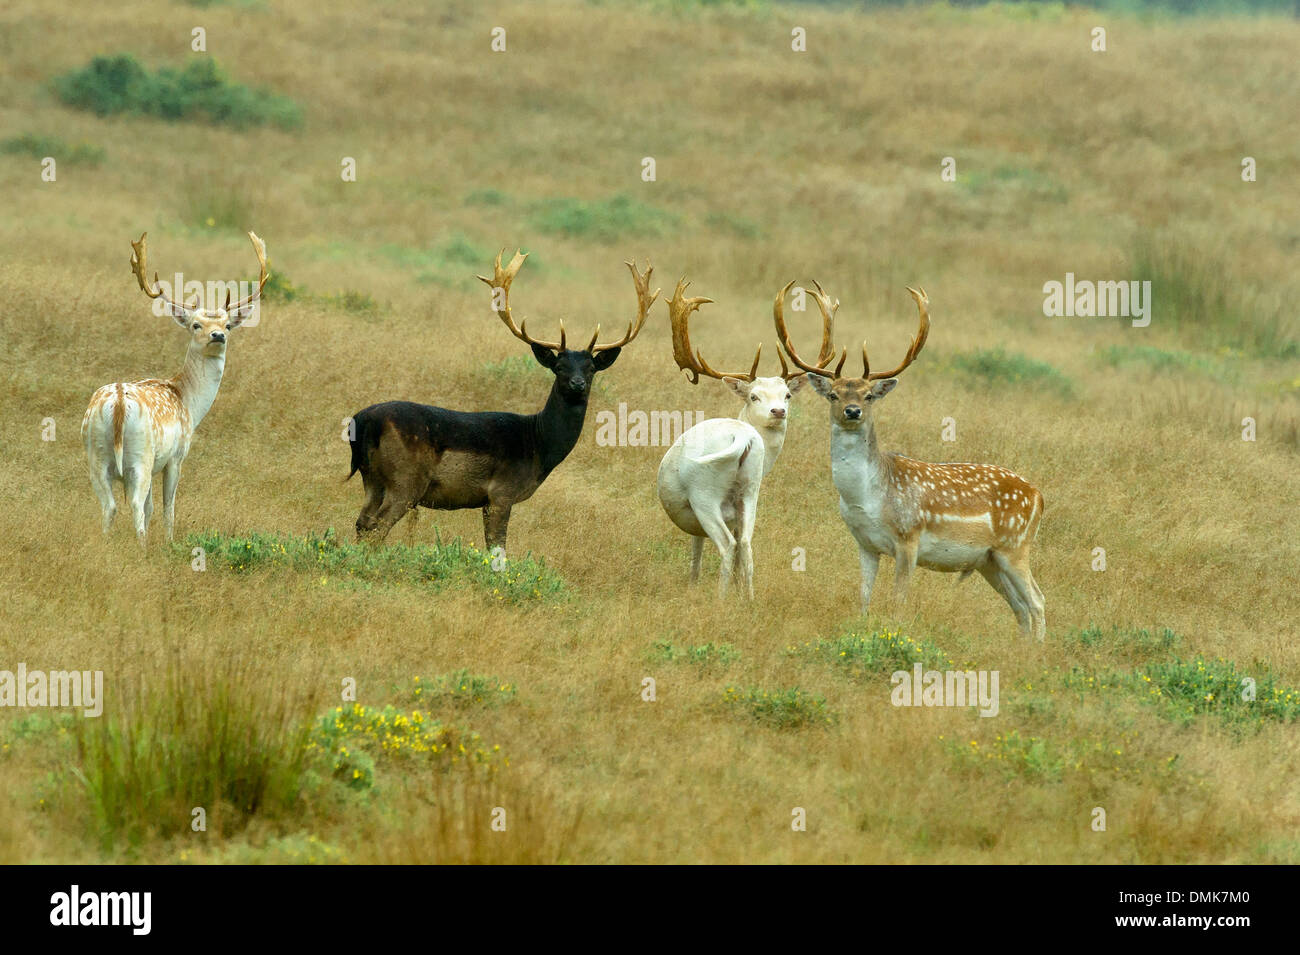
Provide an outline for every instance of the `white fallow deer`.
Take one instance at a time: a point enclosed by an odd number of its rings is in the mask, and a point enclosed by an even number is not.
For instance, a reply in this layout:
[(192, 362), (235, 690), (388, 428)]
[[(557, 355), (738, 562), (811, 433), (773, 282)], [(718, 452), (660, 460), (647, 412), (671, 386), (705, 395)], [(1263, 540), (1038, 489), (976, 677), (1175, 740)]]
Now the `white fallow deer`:
[[(691, 345), (688, 327), (690, 312), (713, 300), (701, 297), (683, 298), (687, 283), (681, 280), (668, 304), (675, 360), (695, 385), (703, 375), (723, 381), (745, 403), (736, 419), (708, 419), (681, 434), (665, 455), (658, 472), (658, 490), (661, 503), (672, 522), (692, 537), (691, 582), (698, 582), (705, 538), (711, 540), (721, 556), (719, 596), (725, 596), (733, 574), (739, 577), (745, 596), (752, 600), (752, 537), (761, 482), (775, 464), (785, 442), (789, 402), (807, 379), (801, 371), (791, 374), (781, 353), (781, 376), (757, 377), (761, 343), (748, 373), (725, 374), (715, 371)], [(833, 358), (833, 309), (823, 302), (823, 359)]]
[(1045, 638), (1045, 600), (1029, 568), (1029, 555), (1044, 510), (1043, 497), (1037, 489), (1006, 468), (976, 463), (927, 463), (878, 449), (873, 419), (874, 405), (897, 385), (897, 376), (915, 360), (929, 336), (930, 321), (925, 290), (908, 288), (919, 310), (919, 330), (901, 365), (892, 371), (872, 373), (864, 341), (862, 378), (842, 377), (847, 347), (834, 371), (801, 361), (794, 349), (781, 311), (786, 287), (775, 306), (778, 337), (793, 363), (810, 374), (814, 386), (830, 403), (832, 477), (839, 494), (841, 514), (858, 545), (861, 569), (861, 608), (866, 614), (882, 554), (895, 558), (895, 600), (903, 601), (915, 566), (967, 575), (978, 571), (1010, 605), (1024, 635)]
[(172, 379), (149, 379), (108, 384), (95, 391), (83, 419), (81, 432), (87, 453), (91, 483), (102, 508), (102, 530), (107, 534), (117, 510), (113, 489), (114, 482), (121, 482), (140, 545), (146, 546), (148, 525), (153, 509), (153, 477), (163, 474), (163, 508), (167, 541), (173, 538), (175, 492), (194, 432), (214, 402), (223, 377), (228, 334), (254, 312), (268, 278), (265, 244), (257, 235), (248, 232), (261, 268), (257, 292), (232, 305), (228, 287), (224, 307), (202, 310), (200, 302), (177, 304), (163, 295), (156, 272), (152, 284), (146, 278), (146, 232), (133, 246), (131, 265), (141, 289), (152, 299), (162, 299), (174, 321), (190, 335), (183, 369)]

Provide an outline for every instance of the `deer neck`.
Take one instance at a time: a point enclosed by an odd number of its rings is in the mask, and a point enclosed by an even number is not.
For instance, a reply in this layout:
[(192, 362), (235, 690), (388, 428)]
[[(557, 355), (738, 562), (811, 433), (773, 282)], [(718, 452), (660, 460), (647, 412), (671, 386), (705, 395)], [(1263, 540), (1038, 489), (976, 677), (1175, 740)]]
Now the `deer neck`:
[(767, 476), (782, 451), (786, 435), (786, 422), (782, 421), (774, 426), (770, 426), (764, 421), (758, 421), (750, 416), (750, 402), (747, 401), (745, 406), (738, 415), (738, 419), (752, 426), (758, 433), (763, 441), (765, 449), (763, 476)]
[(211, 407), (216, 397), (223, 378), (226, 355), (224, 348), (214, 355), (207, 354), (207, 344), (198, 345), (191, 341), (182, 370), (173, 380), (180, 394), (182, 402), (188, 412), (192, 428), (196, 429)]
[(837, 422), (831, 426), (831, 452), (833, 481), (843, 497), (847, 494), (854, 497), (882, 491), (888, 480), (888, 463), (878, 448), (873, 420), (868, 419), (856, 429), (845, 429)]
[(534, 418), (535, 438), (538, 457), (542, 469), (541, 478), (549, 474), (573, 449), (580, 437), (585, 419), (587, 401), (576, 402), (568, 400), (561, 395), (557, 383), (552, 389), (545, 406)]

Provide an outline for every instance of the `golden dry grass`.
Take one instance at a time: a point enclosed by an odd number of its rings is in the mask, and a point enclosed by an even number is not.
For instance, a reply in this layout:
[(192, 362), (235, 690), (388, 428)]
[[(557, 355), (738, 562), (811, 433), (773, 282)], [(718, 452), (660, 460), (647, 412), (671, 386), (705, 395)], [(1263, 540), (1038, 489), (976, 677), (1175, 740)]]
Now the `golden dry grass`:
[[(299, 819), (269, 820), (219, 842), (167, 823), (132, 859), (222, 861), (283, 834), (313, 833), (350, 861), (839, 862), (1295, 862), (1300, 758), (1293, 726), (1270, 725), (1242, 741), (1211, 723), (1183, 730), (1138, 705), (1117, 710), (1060, 691), (1046, 711), (1019, 704), (1011, 689), (1110, 662), (1116, 647), (1087, 648), (1067, 635), (1088, 624), (1174, 628), (1184, 653), (1266, 662), (1285, 685), (1300, 685), (1296, 363), (1213, 341), (1156, 310), (1151, 328), (1041, 315), (1042, 283), (1064, 276), (1124, 279), (1139, 234), (1226, 261), (1232, 283), (1276, 302), (1294, 301), (1300, 155), (1294, 132), (1300, 24), (1278, 20), (1141, 21), (1108, 16), (1111, 52), (1088, 52), (1089, 11), (1024, 23), (993, 11), (823, 12), (802, 7), (702, 13), (628, 4), (504, 4), (485, 18), (474, 3), (364, 7), (336, 1), (199, 8), (138, 2), (77, 8), (77, 29), (52, 29), (49, 4), (14, 0), (0, 17), (0, 128), (102, 145), (107, 161), (42, 184), (34, 159), (1, 155), (0, 343), (5, 357), (0, 668), (104, 668), (110, 696), (138, 684), (180, 643), (189, 661), (246, 659), (263, 680), (325, 699), (350, 675), (367, 703), (414, 675), (468, 669), (513, 680), (518, 699), (469, 718), (513, 763), (489, 788), (412, 775), (366, 803), (315, 801)], [(596, 447), (591, 426), (600, 408), (737, 410), (718, 383), (686, 384), (672, 365), (664, 306), (599, 384), (582, 443), (510, 523), (511, 551), (539, 553), (572, 587), (572, 601), (528, 610), (495, 604), (471, 589), (350, 591), (286, 572), (196, 574), (158, 545), (141, 560), (125, 519), (102, 541), (77, 431), (88, 396), (101, 383), (174, 372), (184, 347), (176, 330), (152, 318), (127, 269), (128, 241), (147, 228), (155, 267), (205, 278), (252, 274), (251, 255), (238, 229), (207, 229), (188, 212), (224, 195), (240, 196), (277, 269), (312, 291), (362, 290), (385, 304), (376, 316), (310, 302), (266, 306), (261, 324), (234, 336), (222, 392), (196, 438), (177, 497), (178, 531), (350, 531), (362, 498), (338, 436), (342, 418), (377, 400), (404, 398), (468, 409), (535, 410), (550, 384), (547, 374), (487, 375), (483, 366), (523, 352), (487, 312), (479, 265), (452, 263), (419, 283), (420, 266), (456, 235), (486, 252), (505, 244), (534, 250), (512, 298), (540, 329), (562, 315), (570, 328), (621, 327), (634, 305), (623, 259), (652, 259), (661, 286), (685, 272), (716, 304), (701, 314), (694, 337), (716, 365), (743, 362), (759, 336), (771, 363), (770, 298), (789, 278), (818, 279), (841, 299), (840, 339), (869, 336), (881, 362), (902, 351), (916, 321), (903, 285), (924, 284), (935, 320), (928, 350), (877, 414), (881, 445), (924, 459), (988, 461), (1012, 468), (1043, 490), (1047, 507), (1033, 567), (1049, 604), (1046, 644), (1021, 642), (1008, 609), (982, 581), (920, 572), (901, 617), (888, 603), (889, 561), (873, 611), (965, 662), (1002, 673), (1003, 714), (893, 709), (886, 677), (857, 682), (786, 648), (837, 632), (855, 617), (858, 563), (829, 479), (826, 407), (811, 390), (797, 396), (784, 455), (764, 486), (755, 547), (757, 601), (717, 603), (715, 558), (700, 589), (686, 588), (687, 541), (662, 514), (653, 489), (661, 449)], [(232, 76), (294, 97), (306, 114), (300, 133), (90, 116), (58, 105), (47, 81), (102, 52), (132, 51), (147, 65), (183, 62), (194, 24)], [(0, 757), (0, 860), (59, 862), (125, 857), (90, 837), (77, 799), (41, 802), (59, 751), (28, 744)], [(1069, 772), (1054, 782), (970, 767), (946, 745), (1011, 729), (1125, 748), (1127, 776)], [(620, 193), (679, 217), (660, 234), (607, 242), (543, 232), (533, 205), (551, 197), (603, 200)], [(824, 695), (842, 719), (833, 728), (777, 731), (719, 710), (725, 685), (800, 686)], [(1049, 363), (1075, 382), (1075, 397), (973, 380), (947, 371), (946, 357), (994, 345)], [(1105, 364), (1101, 349), (1138, 344), (1210, 355), (1230, 376)], [(721, 672), (652, 659), (655, 641), (733, 643), (742, 657)], [(417, 535), (482, 541), (478, 512), (425, 515)], [(939, 181), (940, 159), (952, 155), (962, 176), (1014, 169), (982, 190)], [(484, 833), (491, 805), (514, 812), (507, 834)], [(810, 53), (788, 52), (792, 23), (808, 27)], [(488, 29), (508, 26), (509, 54), (489, 53)], [(1260, 182), (1240, 182), (1241, 156), (1259, 159)], [(358, 158), (359, 182), (339, 181), (340, 157)], [(657, 158), (658, 182), (640, 182), (641, 157)], [(1108, 833), (1089, 830), (1092, 807), (1108, 810)], [(793, 806), (808, 809), (808, 832), (789, 830)], [(1244, 415), (1259, 420), (1258, 442), (1239, 439)], [(957, 419), (957, 445), (939, 440), (943, 417)], [(644, 676), (658, 680), (658, 702), (639, 699)], [(1110, 569), (1091, 571), (1092, 548), (1105, 547)], [(790, 570), (793, 547), (807, 549), (807, 572)], [(504, 194), (496, 206), (468, 200), (488, 188)], [(56, 419), (57, 441), (39, 440), (45, 417)]]

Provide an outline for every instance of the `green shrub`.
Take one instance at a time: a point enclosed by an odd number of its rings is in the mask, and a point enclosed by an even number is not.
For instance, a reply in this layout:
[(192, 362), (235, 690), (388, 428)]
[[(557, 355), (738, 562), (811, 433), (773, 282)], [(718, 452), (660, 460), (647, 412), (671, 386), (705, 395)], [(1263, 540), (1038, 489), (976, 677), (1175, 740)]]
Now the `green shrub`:
[(828, 707), (824, 698), (808, 693), (797, 687), (780, 690), (769, 690), (753, 687), (742, 689), (729, 686), (723, 691), (722, 702), (731, 712), (750, 718), (757, 722), (780, 729), (792, 729), (810, 726), (825, 726), (838, 722), (838, 715)]
[(376, 764), (420, 764), (446, 770), (460, 764), (494, 773), (499, 763), (509, 765), (501, 755), (499, 745), (489, 746), (483, 743), (478, 734), (465, 728), (445, 725), (422, 710), (402, 711), (390, 705), (380, 709), (355, 703), (350, 706), (339, 706), (321, 717), (305, 750), (312, 759), (323, 761), (335, 779), (354, 789), (369, 789), (374, 785)]
[(152, 74), (128, 53), (113, 56), (96, 56), (87, 67), (61, 75), (54, 82), (55, 92), (66, 105), (91, 111), (102, 117), (122, 113), (152, 116), (172, 121), (197, 120), (240, 128), (269, 124), (291, 130), (301, 124), (301, 112), (293, 101), (283, 96), (230, 81), (212, 58), (193, 59), (181, 69), (164, 67)]
[(377, 547), (342, 541), (331, 528), (323, 535), (311, 534), (301, 537), (257, 533), (245, 536), (227, 535), (213, 531), (189, 535), (184, 544), (173, 545), (175, 555), (189, 562), (193, 547), (203, 547), (208, 563), (243, 573), (265, 568), (284, 569), (310, 575), (321, 583), (351, 581), (360, 586), (412, 584), (437, 588), (469, 581), (498, 600), (522, 603), (557, 598), (565, 594), (564, 582), (540, 560), (529, 557), (511, 558), (495, 570), (491, 556), (459, 541), (444, 544), (407, 546), (398, 544)]
[(993, 384), (1037, 387), (1067, 398), (1074, 395), (1074, 387), (1072, 381), (1052, 365), (1015, 352), (1008, 352), (999, 347), (991, 350), (981, 350), (953, 355), (946, 362), (947, 366), (960, 373)]

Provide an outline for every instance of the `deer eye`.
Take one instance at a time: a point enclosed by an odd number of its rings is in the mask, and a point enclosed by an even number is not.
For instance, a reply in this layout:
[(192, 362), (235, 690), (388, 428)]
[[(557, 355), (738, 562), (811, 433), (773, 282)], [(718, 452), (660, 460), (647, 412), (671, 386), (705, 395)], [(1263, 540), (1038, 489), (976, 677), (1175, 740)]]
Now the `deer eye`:
[(230, 324), (226, 324), (225, 327), (226, 330), (230, 330), (231, 329), (231, 325)]
[(832, 401), (838, 401), (839, 399), (837, 395), (833, 394), (829, 396), (829, 400)]
[(200, 324), (196, 322), (192, 326), (193, 330), (197, 330), (200, 328)]
[(791, 400), (792, 396), (790, 393), (787, 393), (786, 397), (785, 395), (785, 400), (787, 401)]
[(759, 401), (759, 397), (756, 395), (752, 395), (750, 400), (755, 402)]

